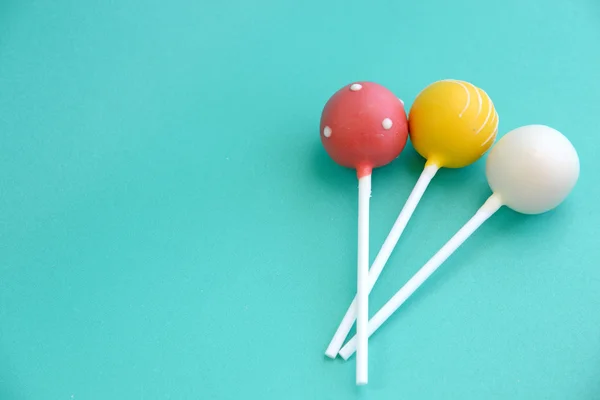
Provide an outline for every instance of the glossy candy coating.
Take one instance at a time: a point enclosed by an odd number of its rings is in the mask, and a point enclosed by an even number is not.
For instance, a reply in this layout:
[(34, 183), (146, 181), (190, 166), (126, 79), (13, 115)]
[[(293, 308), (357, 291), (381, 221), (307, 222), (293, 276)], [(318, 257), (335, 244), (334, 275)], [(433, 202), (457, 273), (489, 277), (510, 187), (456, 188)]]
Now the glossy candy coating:
[(356, 169), (359, 177), (370, 174), (372, 169), (388, 164), (398, 156), (405, 146), (408, 135), (408, 127), (405, 109), (401, 100), (388, 89), (376, 83), (368, 82), (357, 82), (346, 86), (335, 93), (328, 101), (323, 110), (320, 123), (320, 134), (323, 145), (328, 153), (335, 162), (343, 166)]
[(503, 136), (490, 152), (487, 160), (486, 171), (488, 182), (491, 188), (500, 198), (503, 204), (519, 212), (527, 214), (539, 214), (550, 210), (556, 207), (564, 200), (574, 187), (578, 179), (580, 170), (579, 158), (575, 149), (569, 140), (555, 129), (542, 125), (530, 125), (515, 129)]
[(439, 167), (460, 168), (471, 164), (479, 159), (493, 145), (498, 129), (498, 115), (491, 99), (483, 90), (465, 81), (453, 80), (442, 80), (434, 83), (425, 88), (416, 98), (410, 110), (409, 119), (409, 127), (411, 142), (418, 153), (428, 160), (428, 164), (434, 164)]

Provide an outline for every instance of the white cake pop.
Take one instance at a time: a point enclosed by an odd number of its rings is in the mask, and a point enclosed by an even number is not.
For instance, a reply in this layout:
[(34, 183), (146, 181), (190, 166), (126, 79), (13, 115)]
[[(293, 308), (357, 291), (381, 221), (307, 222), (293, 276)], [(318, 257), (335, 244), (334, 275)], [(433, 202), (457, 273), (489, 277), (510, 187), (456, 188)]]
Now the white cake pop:
[[(478, 211), (369, 321), (369, 335), (375, 332), (442, 264), (454, 251), (503, 205), (507, 206), (518, 212), (529, 214), (539, 214), (555, 208), (564, 200), (574, 187), (578, 179), (580, 167), (577, 153), (568, 139), (555, 129), (541, 125), (530, 125), (513, 130), (500, 139), (492, 149), (487, 161), (486, 172), (489, 184), (494, 192)], [(355, 351), (355, 339), (353, 338), (338, 353), (347, 360)]]
[(508, 133), (494, 146), (487, 160), (486, 173), (489, 185), (494, 193), (500, 197), (503, 204), (518, 212), (526, 214), (539, 214), (550, 210), (556, 207), (563, 201), (573, 188), (578, 178), (580, 169), (578, 155), (570, 141), (563, 135), (555, 129), (542, 125), (530, 125), (518, 128)]

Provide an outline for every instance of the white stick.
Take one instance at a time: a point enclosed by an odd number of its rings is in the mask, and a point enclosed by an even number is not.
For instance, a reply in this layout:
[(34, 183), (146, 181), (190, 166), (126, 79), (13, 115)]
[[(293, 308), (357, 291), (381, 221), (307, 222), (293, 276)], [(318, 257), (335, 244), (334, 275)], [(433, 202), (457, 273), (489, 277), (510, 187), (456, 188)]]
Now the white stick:
[[(433, 274), (442, 263), (461, 245), (489, 218), (502, 206), (501, 200), (497, 195), (493, 194), (467, 223), (404, 285), (380, 310), (379, 310), (369, 322), (369, 336), (375, 332), (426, 280), (429, 276)], [(353, 337), (341, 350), (339, 354), (346, 360), (354, 353), (356, 346), (356, 341)]]
[(367, 384), (368, 380), (368, 300), (369, 290), (368, 286), (369, 264), (369, 207), (371, 191), (371, 174), (359, 178), (358, 221), (358, 235), (357, 286), (357, 331), (356, 336), (357, 340), (356, 385), (362, 385)]
[[(373, 263), (369, 271), (368, 293), (370, 293), (374, 286), (412, 215), (430, 182), (440, 168), (435, 165), (426, 165), (417, 182), (400, 213)], [(343, 318), (341, 322), (325, 352), (326, 356), (332, 358), (336, 357), (348, 335), (356, 319), (357, 313), (355, 297)]]

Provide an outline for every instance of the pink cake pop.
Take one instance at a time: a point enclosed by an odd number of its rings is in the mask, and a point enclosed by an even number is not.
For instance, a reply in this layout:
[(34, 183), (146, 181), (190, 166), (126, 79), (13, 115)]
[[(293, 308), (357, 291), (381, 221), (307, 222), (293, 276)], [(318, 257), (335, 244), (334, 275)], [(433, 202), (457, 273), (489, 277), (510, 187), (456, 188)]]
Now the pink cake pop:
[(388, 164), (396, 158), (404, 148), (407, 140), (408, 128), (406, 113), (402, 102), (389, 90), (378, 84), (370, 82), (358, 82), (344, 87), (335, 93), (326, 104), (322, 113), (320, 127), (322, 142), (327, 152), (335, 162), (343, 166), (356, 169), (359, 181), (358, 222), (358, 261), (357, 304), (357, 351), (356, 380), (357, 384), (366, 384), (368, 380), (368, 280), (369, 258), (368, 250), (369, 234), (369, 202), (371, 190), (371, 169)]
[(403, 104), (392, 92), (379, 84), (368, 82), (361, 82), (346, 86), (334, 94), (325, 105), (321, 119), (321, 140), (326, 150), (333, 160), (343, 166), (357, 169), (359, 179), (364, 176), (370, 175), (373, 168), (388, 164), (400, 154), (406, 143), (408, 134), (407, 119)]

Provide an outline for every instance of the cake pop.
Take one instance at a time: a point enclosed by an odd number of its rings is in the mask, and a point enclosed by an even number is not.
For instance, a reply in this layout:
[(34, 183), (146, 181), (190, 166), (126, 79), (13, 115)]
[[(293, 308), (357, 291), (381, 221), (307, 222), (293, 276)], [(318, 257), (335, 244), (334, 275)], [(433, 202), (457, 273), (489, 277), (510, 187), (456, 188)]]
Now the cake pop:
[[(492, 145), (497, 133), (499, 118), (491, 99), (484, 91), (467, 82), (455, 80), (445, 80), (433, 83), (424, 89), (417, 97), (411, 108), (408, 121), (411, 141), (417, 152), (426, 159), (425, 167), (373, 263), (369, 271), (369, 291), (372, 289), (431, 180), (441, 167), (460, 168), (468, 165), (479, 159)], [(353, 301), (344, 316), (325, 353), (328, 357), (335, 358), (349, 333), (356, 318), (356, 303)]]
[[(369, 335), (376, 331), (437, 269), (470, 236), (503, 205), (523, 214), (540, 214), (553, 209), (562, 203), (575, 186), (579, 176), (580, 166), (577, 153), (570, 141), (555, 129), (542, 125), (530, 125), (518, 128), (508, 133), (500, 139), (489, 155), (486, 166), (486, 176), (493, 193), (475, 214), (369, 321)], [(340, 355), (347, 360), (353, 353), (356, 345), (355, 339), (351, 339), (341, 350)]]
[(361, 385), (368, 383), (368, 304), (369, 284), (368, 280), (369, 268), (369, 203), (371, 191), (371, 176), (373, 168), (384, 166), (397, 158), (405, 146), (408, 134), (408, 125), (403, 103), (388, 89), (376, 83), (368, 82), (356, 82), (337, 91), (328, 101), (323, 110), (320, 124), (321, 140), (327, 152), (336, 163), (356, 170), (359, 183), (358, 214), (358, 233), (357, 294), (356, 298), (357, 310), (357, 350), (356, 383)]

